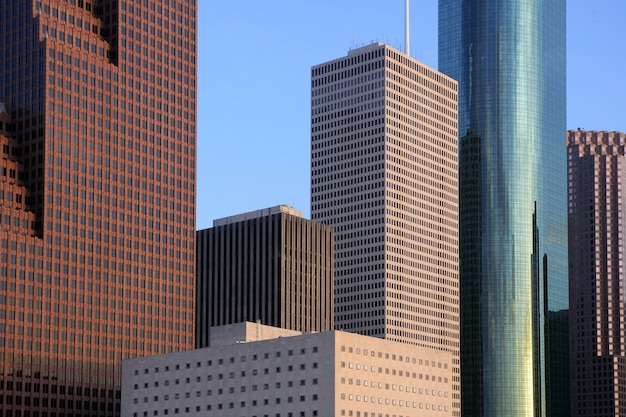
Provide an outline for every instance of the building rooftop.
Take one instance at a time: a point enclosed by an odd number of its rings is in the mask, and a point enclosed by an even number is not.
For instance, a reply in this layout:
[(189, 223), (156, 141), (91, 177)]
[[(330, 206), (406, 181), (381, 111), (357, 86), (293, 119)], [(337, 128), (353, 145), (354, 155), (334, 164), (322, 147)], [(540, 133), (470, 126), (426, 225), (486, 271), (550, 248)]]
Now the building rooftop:
[(227, 346), (240, 343), (245, 343), (278, 338), (302, 335), (303, 332), (264, 325), (259, 322), (240, 322), (240, 323), (211, 327), (210, 331), (211, 337), (211, 347), (223, 346)]
[(272, 215), (280, 213), (284, 213), (300, 217), (302, 217), (302, 212), (294, 209), (287, 205), (281, 205), (277, 206), (253, 211), (245, 213), (213, 220), (213, 227), (223, 226), (229, 224), (240, 222)]

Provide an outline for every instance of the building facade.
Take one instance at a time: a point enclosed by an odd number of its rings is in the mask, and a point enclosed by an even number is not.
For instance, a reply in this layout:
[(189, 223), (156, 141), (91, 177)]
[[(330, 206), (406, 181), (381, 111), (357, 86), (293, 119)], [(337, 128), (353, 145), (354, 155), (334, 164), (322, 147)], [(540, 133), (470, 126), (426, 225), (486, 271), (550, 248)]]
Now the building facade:
[(312, 67), (311, 144), (311, 211), (312, 219), (335, 227), (335, 327), (341, 330), (458, 353), (459, 349), (458, 259), (457, 86), (455, 81), (384, 44), (376, 43), (349, 52), (347, 56)]
[(498, 1), (490, 0), (439, 0), (439, 70), (459, 82), (460, 186), (460, 254), (462, 415), (475, 416), (542, 416), (563, 410), (546, 402), (550, 375), (562, 374), (561, 370), (549, 368), (548, 313), (567, 309), (566, 162), (563, 141), (565, 129), (565, 0)]
[(626, 414), (626, 369), (625, 334), (624, 253), (625, 247), (624, 220), (626, 216), (624, 201), (626, 197), (626, 134), (619, 132), (578, 131), (568, 131), (567, 142), (568, 156), (569, 206), (570, 312), (571, 346), (570, 355), (572, 383), (571, 388), (571, 400), (572, 416), (618, 416)]
[(121, 362), (126, 358), (193, 348), (195, 283), (195, 208), (196, 2), (187, 0), (166, 2), (43, 0), (3, 2), (0, 20), (0, 102), (6, 103), (1, 138), (3, 148), (0, 186), (2, 221), (0, 238), (0, 416), (62, 417), (79, 416), (115, 416), (120, 414)]
[(284, 417), (347, 416), (376, 417), (382, 415), (393, 415), (406, 417), (451, 415), (452, 395), (449, 382), (452, 378), (453, 359), (451, 353), (338, 331), (295, 335), (291, 333), (265, 340), (265, 334), (281, 335), (279, 331), (251, 323), (240, 323), (217, 331), (233, 338), (229, 344), (225, 336), (218, 346), (190, 351), (126, 360), (123, 367), (122, 416), (131, 417), (174, 415), (240, 417)]
[(210, 328), (245, 321), (258, 321), (267, 325), (304, 332), (332, 330), (334, 321), (333, 310), (333, 282), (334, 260), (333, 231), (331, 227), (303, 218), (302, 213), (287, 206), (283, 205), (216, 220), (211, 228), (197, 231), (197, 318), (196, 347), (206, 347), (211, 345)]

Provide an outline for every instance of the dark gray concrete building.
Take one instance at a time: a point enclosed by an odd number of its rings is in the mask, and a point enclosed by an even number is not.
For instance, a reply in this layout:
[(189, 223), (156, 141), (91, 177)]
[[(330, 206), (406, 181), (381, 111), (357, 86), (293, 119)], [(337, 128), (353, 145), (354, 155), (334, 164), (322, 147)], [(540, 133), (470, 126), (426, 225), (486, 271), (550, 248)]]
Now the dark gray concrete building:
[(196, 345), (200, 348), (210, 346), (209, 328), (246, 321), (259, 321), (266, 325), (305, 332), (333, 330), (334, 321), (334, 282), (334, 235), (332, 227), (303, 218), (301, 212), (282, 205), (213, 221), (213, 228), (197, 231), (197, 295), (196, 318)]

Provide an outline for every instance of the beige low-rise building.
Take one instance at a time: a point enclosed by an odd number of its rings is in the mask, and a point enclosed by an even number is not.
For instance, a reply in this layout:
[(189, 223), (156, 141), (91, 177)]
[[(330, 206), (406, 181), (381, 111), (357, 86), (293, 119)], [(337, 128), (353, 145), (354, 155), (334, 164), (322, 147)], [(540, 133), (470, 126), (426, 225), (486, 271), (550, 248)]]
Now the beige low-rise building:
[(255, 323), (241, 323), (215, 329), (220, 335), (218, 344), (213, 347), (126, 360), (123, 365), (122, 398), (122, 416), (133, 417), (189, 415), (194, 416), (217, 415), (227, 417), (294, 417), (327, 416), (380, 417), (445, 416), (452, 415), (452, 378), (453, 354), (447, 352), (339, 331), (299, 334), (293, 331), (277, 330)]

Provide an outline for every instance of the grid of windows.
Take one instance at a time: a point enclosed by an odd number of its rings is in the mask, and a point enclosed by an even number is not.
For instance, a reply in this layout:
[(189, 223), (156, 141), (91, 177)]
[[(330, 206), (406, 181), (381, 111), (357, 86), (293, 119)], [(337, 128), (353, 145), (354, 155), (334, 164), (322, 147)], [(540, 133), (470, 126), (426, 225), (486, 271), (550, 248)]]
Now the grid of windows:
[[(262, 415), (358, 415), (388, 413), (398, 416), (448, 415), (452, 405), (452, 396), (449, 383), (452, 377), (452, 354), (343, 332), (325, 332), (258, 341), (244, 336), (245, 343), (226, 342), (219, 346), (125, 361), (124, 366), (123, 413), (127, 415), (165, 415), (178, 414), (201, 415), (207, 411), (217, 412), (225, 416)], [(267, 332), (268, 326), (256, 327), (251, 323), (249, 330), (255, 334)], [(232, 338), (239, 340), (242, 336), (238, 334)]]
[[(311, 141), (311, 218), (335, 227), (335, 324), (337, 329), (459, 353), (458, 187), (457, 86), (455, 81), (385, 45), (377, 43), (351, 51), (347, 56), (312, 68)], [(458, 410), (461, 390), (457, 378), (454, 382)]]
[(458, 261), (456, 85), (453, 81), (382, 44), (351, 51), (348, 57), (314, 67), (312, 71), (312, 218), (336, 227), (336, 319), (338, 328), (398, 340), (458, 351)]
[(573, 332), (570, 354), (570, 369), (573, 388), (571, 402), (573, 416), (593, 415), (598, 416), (616, 415), (626, 408), (626, 401), (623, 394), (626, 390), (625, 356), (622, 348), (625, 337), (625, 318), (623, 313), (626, 302), (623, 291), (623, 269), (624, 245), (622, 227), (624, 212), (623, 200), (626, 190), (626, 160), (625, 156), (626, 134), (619, 132), (578, 131), (568, 131), (567, 139), (568, 159), (568, 207), (570, 278), (570, 303), (569, 318)]
[[(127, 382), (129, 389), (124, 391), (125, 398), (123, 411), (129, 415), (164, 415), (179, 414), (202, 415), (208, 411), (222, 410), (223, 415), (261, 415), (280, 408), (281, 415), (317, 415), (317, 408), (323, 388), (322, 384), (324, 376), (319, 362), (326, 359), (321, 356), (317, 345), (311, 345), (311, 340), (305, 340), (303, 345), (297, 344), (287, 347), (271, 342), (257, 351), (254, 345), (240, 344), (230, 347), (207, 348), (167, 355), (160, 360), (159, 356), (126, 362), (124, 371), (132, 381)], [(151, 364), (161, 362), (171, 364), (164, 367)]]
[(143, 1), (18, 1), (3, 8), (0, 59), (8, 64), (0, 82), (0, 102), (7, 103), (0, 134), (4, 157), (0, 173), (0, 243), (5, 248), (0, 263), (0, 327), (0, 368), (3, 372), (0, 396), (14, 415), (85, 416), (119, 415), (122, 358), (189, 348), (193, 345), (193, 309), (195, 273), (195, 144), (196, 2), (191, 0)]

